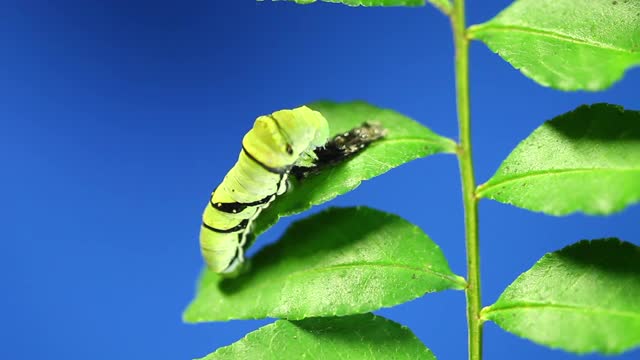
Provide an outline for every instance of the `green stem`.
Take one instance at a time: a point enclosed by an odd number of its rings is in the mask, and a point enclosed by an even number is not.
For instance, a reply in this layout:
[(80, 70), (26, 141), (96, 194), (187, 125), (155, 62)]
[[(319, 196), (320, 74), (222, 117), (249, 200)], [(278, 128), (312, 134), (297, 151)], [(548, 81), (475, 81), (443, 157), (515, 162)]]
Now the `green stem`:
[(455, 0), (451, 17), (455, 46), (455, 62), (458, 118), (459, 124), (460, 140), (458, 155), (462, 184), (465, 219), (466, 245), (467, 251), (467, 277), (468, 285), (466, 292), (468, 327), (469, 360), (482, 360), (482, 321), (480, 320), (481, 300), (478, 223), (478, 207), (475, 192), (476, 185), (474, 175), (472, 152), (470, 121), (469, 76), (469, 40), (466, 35), (465, 12), (464, 0)]

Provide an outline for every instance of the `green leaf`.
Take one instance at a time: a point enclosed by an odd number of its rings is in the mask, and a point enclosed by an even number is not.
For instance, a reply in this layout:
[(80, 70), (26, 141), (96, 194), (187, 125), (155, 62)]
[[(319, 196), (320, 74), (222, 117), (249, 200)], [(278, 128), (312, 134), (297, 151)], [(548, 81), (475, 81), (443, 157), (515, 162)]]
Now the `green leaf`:
[(488, 198), (527, 209), (554, 215), (565, 215), (577, 211), (589, 214), (608, 214), (618, 211), (640, 200), (640, 112), (625, 110), (621, 107), (607, 104), (597, 104), (589, 106), (582, 106), (573, 111), (560, 116), (544, 124), (517, 146), (489, 181), (478, 188), (477, 197)]
[[(321, 1), (331, 3), (338, 3), (350, 6), (364, 6), (369, 7), (382, 6), (386, 7), (393, 6), (407, 6), (411, 7), (416, 6), (425, 6), (425, 0), (319, 0)], [(450, 11), (452, 6), (450, 0), (427, 0), (447, 15)], [(292, 1), (298, 4), (309, 4), (314, 3), (318, 0), (287, 0)]]
[(506, 331), (553, 348), (559, 348), (576, 353), (598, 352), (608, 354), (615, 354), (640, 346), (640, 247), (615, 239), (605, 239), (590, 241), (583, 241), (553, 253), (547, 254), (530, 269), (519, 277), (508, 287), (495, 304), (482, 310), (481, 315), (483, 319), (493, 321)]
[(332, 136), (342, 133), (358, 126), (367, 121), (378, 121), (388, 130), (388, 135), (372, 144), (359, 154), (343, 163), (326, 169), (316, 175), (294, 184), (292, 190), (280, 197), (256, 219), (253, 234), (258, 235), (277, 222), (280, 217), (296, 214), (304, 211), (315, 205), (319, 205), (356, 188), (363, 181), (382, 174), (395, 167), (415, 159), (438, 153), (455, 153), (456, 145), (454, 141), (437, 135), (427, 128), (403, 115), (391, 110), (379, 108), (363, 102), (355, 102), (337, 103), (324, 101), (310, 104), (308, 106), (322, 113), (328, 121)]
[(517, 0), (489, 22), (470, 27), (469, 34), (471, 38), (481, 40), (502, 57), (525, 75), (542, 85), (564, 90), (600, 90), (608, 87), (621, 78), (626, 69), (640, 65), (640, 0)]
[(246, 337), (231, 345), (219, 349), (201, 360), (228, 360), (244, 359), (267, 360), (294, 359), (360, 359), (364, 360), (391, 359), (415, 359), (432, 360), (436, 359), (430, 350), (423, 345), (409, 329), (387, 319), (371, 314), (364, 314), (338, 318), (316, 318), (290, 322), (285, 320), (279, 320), (250, 333)]
[[(331, 3), (338, 3), (350, 6), (365, 6), (369, 7), (376, 6), (422, 6), (425, 4), (425, 0), (322, 0), (320, 1)], [(308, 4), (316, 2), (316, 0), (292, 0), (299, 4)]]
[(311, 317), (340, 316), (367, 312), (409, 301), (427, 293), (449, 289), (463, 289), (466, 281), (452, 273), (439, 247), (417, 227), (398, 217), (368, 208), (333, 208), (292, 225), (280, 241), (261, 250), (251, 261), (250, 270), (236, 278), (225, 279), (219, 275), (206, 270), (200, 280), (198, 293), (183, 315), (185, 322), (223, 321), (233, 319), (250, 319), (270, 317), (296, 320)]

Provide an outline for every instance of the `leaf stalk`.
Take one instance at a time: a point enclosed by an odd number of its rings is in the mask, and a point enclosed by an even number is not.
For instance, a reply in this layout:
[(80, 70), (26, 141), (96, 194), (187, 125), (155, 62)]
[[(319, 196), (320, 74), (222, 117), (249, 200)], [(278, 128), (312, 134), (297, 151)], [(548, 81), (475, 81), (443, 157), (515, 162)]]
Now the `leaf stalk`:
[(455, 52), (456, 93), (459, 128), (459, 145), (458, 158), (461, 177), (464, 208), (467, 258), (467, 278), (468, 286), (466, 290), (469, 360), (482, 360), (482, 322), (480, 317), (481, 303), (480, 266), (478, 220), (478, 200), (475, 195), (476, 184), (475, 180), (472, 153), (470, 107), (469, 84), (469, 39), (466, 32), (465, 7), (465, 0), (455, 0), (450, 17), (454, 36)]

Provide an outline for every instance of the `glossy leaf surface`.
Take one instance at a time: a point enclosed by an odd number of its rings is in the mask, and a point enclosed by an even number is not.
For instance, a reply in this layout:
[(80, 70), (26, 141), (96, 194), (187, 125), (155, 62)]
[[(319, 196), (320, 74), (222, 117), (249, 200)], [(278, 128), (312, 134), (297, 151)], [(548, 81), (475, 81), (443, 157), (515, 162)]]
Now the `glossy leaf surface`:
[(625, 110), (617, 106), (605, 104), (598, 104), (590, 106), (584, 106), (545, 123), (516, 147), (489, 181), (478, 188), (477, 195), (482, 198), (488, 198), (527, 209), (554, 215), (564, 215), (574, 212), (603, 215), (618, 211), (640, 200), (640, 112)]
[(409, 301), (427, 293), (449, 289), (464, 289), (465, 281), (451, 272), (447, 262), (439, 247), (420, 229), (399, 217), (368, 208), (334, 208), (296, 223), (290, 227), (281, 240), (261, 250), (251, 261), (250, 271), (236, 278), (227, 279), (207, 270), (202, 275), (196, 297), (184, 313), (185, 322), (199, 322), (272, 317), (290, 319), (313, 317), (340, 316), (367, 312)]
[(564, 90), (600, 90), (608, 87), (621, 78), (627, 69), (640, 65), (640, 0), (517, 0), (490, 21), (470, 28), (469, 35), (473, 38), (483, 41), (492, 50), (524, 74), (542, 85)]
[(619, 353), (640, 346), (640, 247), (614, 239), (592, 241), (583, 241), (553, 253), (548, 254), (511, 284), (494, 304), (482, 310), (482, 317), (494, 322), (507, 331), (541, 344), (577, 353), (599, 352), (609, 354)]
[(267, 360), (296, 359), (356, 359), (367, 360), (390, 359), (404, 359), (435, 360), (435, 356), (421, 343), (409, 329), (391, 321), (372, 314), (365, 314), (336, 318), (316, 318), (290, 322), (285, 320), (279, 320), (272, 324), (263, 327), (249, 334), (244, 338), (233, 344), (219, 349), (201, 360), (228, 360), (244, 359)]

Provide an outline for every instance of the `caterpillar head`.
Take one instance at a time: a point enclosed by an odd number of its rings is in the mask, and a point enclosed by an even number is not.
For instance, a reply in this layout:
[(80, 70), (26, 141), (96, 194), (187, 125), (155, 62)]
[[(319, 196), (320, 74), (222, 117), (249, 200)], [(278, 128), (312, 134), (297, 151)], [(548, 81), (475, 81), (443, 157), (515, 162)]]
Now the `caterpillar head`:
[(329, 133), (327, 121), (320, 113), (305, 106), (293, 109), (277, 111), (270, 115), (260, 116), (256, 121), (252, 130), (244, 137), (243, 146), (263, 163), (270, 167), (279, 168), (290, 167), (300, 158), (303, 153), (307, 153), (317, 147), (324, 145), (328, 141)]

